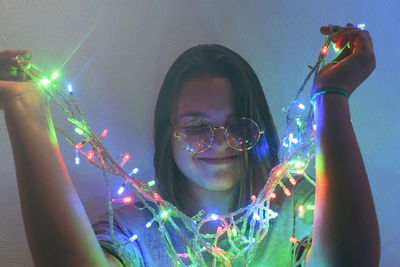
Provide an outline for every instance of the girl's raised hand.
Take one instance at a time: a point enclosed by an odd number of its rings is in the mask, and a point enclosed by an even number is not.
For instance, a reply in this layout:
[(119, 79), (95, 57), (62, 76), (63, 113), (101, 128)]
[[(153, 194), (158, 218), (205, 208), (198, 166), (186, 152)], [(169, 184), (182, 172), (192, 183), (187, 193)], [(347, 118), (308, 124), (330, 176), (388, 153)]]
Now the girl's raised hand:
[[(339, 55), (331, 62), (323, 67), (317, 75), (315, 86), (313, 89), (313, 93), (327, 89), (339, 89), (344, 91), (350, 96), (355, 90), (371, 73), (375, 68), (375, 58), (372, 40), (368, 31), (360, 29), (352, 24), (348, 23), (346, 27), (332, 26), (333, 31), (336, 32), (332, 40), (336, 44), (336, 48), (343, 49)], [(320, 30), (322, 34), (329, 34), (330, 28), (324, 25)]]
[[(31, 51), (27, 49), (16, 50), (12, 49), (5, 50), (0, 50), (0, 80), (16, 81), (18, 77), (17, 76), (17, 69), (21, 67), (20, 64), (21, 64), (23, 68), (29, 68), (29, 60), (31, 57)], [(19, 57), (19, 60), (16, 58)]]

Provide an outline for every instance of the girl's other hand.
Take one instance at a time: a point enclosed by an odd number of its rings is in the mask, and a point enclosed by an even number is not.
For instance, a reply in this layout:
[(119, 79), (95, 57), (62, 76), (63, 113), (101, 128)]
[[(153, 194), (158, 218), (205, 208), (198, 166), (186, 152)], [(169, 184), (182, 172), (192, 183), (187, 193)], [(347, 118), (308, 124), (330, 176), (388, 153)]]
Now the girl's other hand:
[[(368, 31), (366, 30), (362, 30), (352, 24), (348, 23), (346, 27), (332, 26), (335, 33), (332, 39), (332, 42), (336, 43), (336, 48), (342, 49), (341, 53), (331, 62), (323, 67), (317, 75), (315, 86), (313, 89), (313, 94), (324, 89), (340, 89), (344, 91), (350, 96), (355, 90), (371, 73), (375, 68), (375, 58), (372, 40)], [(322, 34), (329, 34), (330, 28), (327, 26), (322, 26), (320, 30)]]
[(0, 50), (0, 109), (7, 111), (7, 110), (11, 110), (15, 111), (14, 107), (17, 107), (19, 111), (22, 108), (32, 111), (34, 109), (42, 109), (47, 106), (47, 102), (42, 91), (35, 83), (31, 82), (18, 81), (18, 69), (29, 69), (30, 65), (29, 60), (31, 56), (30, 50), (24, 49), (18, 50), (9, 49), (5, 50)]

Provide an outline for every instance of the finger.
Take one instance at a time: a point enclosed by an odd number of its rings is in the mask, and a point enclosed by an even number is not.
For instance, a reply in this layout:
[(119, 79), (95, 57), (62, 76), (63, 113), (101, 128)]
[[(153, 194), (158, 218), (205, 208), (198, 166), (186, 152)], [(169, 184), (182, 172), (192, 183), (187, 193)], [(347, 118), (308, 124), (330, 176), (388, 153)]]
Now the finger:
[(30, 73), (32, 77), (39, 78), (41, 77), (39, 73), (37, 71), (33, 70), (32, 70), (28, 73)]
[(338, 32), (342, 29), (341, 28), (339, 25), (331, 25), (329, 26), (323, 26), (320, 28), (320, 32), (325, 35), (327, 35), (331, 33), (332, 30), (333, 33)]
[(372, 39), (368, 30), (363, 30), (363, 32), (366, 37), (369, 41), (370, 44), (373, 50), (373, 43)]
[(345, 45), (343, 49), (340, 52), (331, 62), (332, 63), (336, 63), (340, 62), (347, 57), (352, 54), (353, 50), (349, 48), (351, 47), (347, 45)]
[[(358, 30), (362, 30), (364, 29), (360, 29), (357, 25), (356, 27), (355, 25), (351, 23), (348, 23), (347, 22), (346, 27), (341, 28), (339, 33), (337, 34), (340, 35), (340, 33), (343, 33), (347, 31)], [(333, 42), (336, 42), (337, 37), (333, 37)], [(371, 41), (372, 43), (372, 40)]]
[(333, 36), (333, 38), (337, 35), (344, 32), (353, 30), (358, 28), (353, 25), (354, 24), (348, 23), (346, 27), (342, 27), (338, 25), (335, 25), (323, 26), (320, 28), (320, 32), (325, 35), (332, 34)]
[(6, 60), (11, 59), (9, 58), (14, 57), (15, 50), (13, 49), (7, 49), (5, 50), (0, 50), (0, 62)]
[(31, 65), (30, 61), (24, 59), (22, 58), (14, 57), (10, 59), (9, 64), (10, 68), (12, 66), (18, 68), (28, 69), (32, 66)]
[(349, 44), (349, 48), (353, 50), (355, 52), (353, 53), (368, 52), (372, 52), (372, 44), (371, 39), (368, 32), (364, 30), (360, 30), (356, 28), (354, 30), (350, 30), (345, 32), (342, 32), (336, 36), (335, 36), (337, 40), (335, 47), (341, 49), (346, 45)]
[(32, 54), (30, 49), (19, 49), (15, 51), (15, 56), (19, 56), (26, 60), (30, 60)]
[(354, 49), (354, 45), (353, 41), (355, 40), (357, 34), (358, 34), (355, 29), (351, 31), (345, 31), (340, 33), (332, 38), (332, 42), (335, 43), (335, 47), (336, 49), (340, 49), (344, 48), (349, 42), (350, 47)]
[(14, 81), (8, 81), (0, 80), (0, 97), (2, 92), (2, 91), (8, 88), (10, 88), (16, 85), (16, 82)]

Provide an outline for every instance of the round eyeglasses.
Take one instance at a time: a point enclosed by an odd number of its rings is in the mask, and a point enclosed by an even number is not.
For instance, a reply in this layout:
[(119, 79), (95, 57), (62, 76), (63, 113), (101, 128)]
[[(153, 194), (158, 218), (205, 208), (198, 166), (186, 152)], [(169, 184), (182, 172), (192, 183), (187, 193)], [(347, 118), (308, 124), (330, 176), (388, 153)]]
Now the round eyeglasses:
[(251, 119), (243, 117), (235, 120), (229, 123), (225, 126), (212, 127), (209, 123), (201, 120), (192, 120), (184, 123), (184, 125), (179, 127), (174, 130), (173, 135), (179, 142), (182, 148), (193, 153), (201, 153), (209, 149), (213, 144), (215, 137), (215, 130), (220, 129), (224, 130), (225, 141), (228, 146), (236, 150), (241, 151), (249, 150), (255, 146), (260, 139), (260, 135), (264, 133), (259, 127), (256, 122)]

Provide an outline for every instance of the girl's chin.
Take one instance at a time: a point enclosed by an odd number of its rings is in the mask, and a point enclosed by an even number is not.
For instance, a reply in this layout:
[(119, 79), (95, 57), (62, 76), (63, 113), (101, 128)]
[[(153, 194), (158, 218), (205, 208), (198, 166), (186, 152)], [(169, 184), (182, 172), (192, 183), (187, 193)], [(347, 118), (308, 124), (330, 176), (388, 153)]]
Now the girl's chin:
[(231, 177), (213, 177), (212, 179), (208, 179), (203, 183), (199, 183), (197, 184), (207, 190), (212, 191), (227, 191), (232, 189), (237, 183), (236, 181), (232, 181)]

